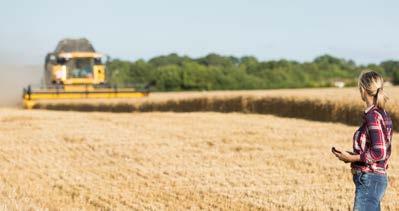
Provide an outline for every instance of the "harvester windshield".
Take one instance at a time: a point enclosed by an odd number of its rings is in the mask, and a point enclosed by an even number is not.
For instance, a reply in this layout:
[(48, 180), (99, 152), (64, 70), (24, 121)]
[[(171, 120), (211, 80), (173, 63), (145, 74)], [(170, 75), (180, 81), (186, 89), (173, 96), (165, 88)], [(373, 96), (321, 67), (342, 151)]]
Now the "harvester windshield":
[(94, 59), (92, 58), (73, 58), (75, 59), (71, 59), (66, 62), (67, 70), (67, 78), (93, 78), (93, 73)]

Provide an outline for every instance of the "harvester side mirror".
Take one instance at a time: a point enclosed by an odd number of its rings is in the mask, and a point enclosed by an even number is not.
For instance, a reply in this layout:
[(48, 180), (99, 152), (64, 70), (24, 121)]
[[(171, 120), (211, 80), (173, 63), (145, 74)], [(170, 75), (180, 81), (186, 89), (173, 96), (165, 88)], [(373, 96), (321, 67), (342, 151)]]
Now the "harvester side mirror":
[(57, 57), (53, 54), (55, 53), (48, 53), (46, 56), (45, 60), (45, 64), (49, 63), (54, 65), (55, 64), (57, 63)]
[(31, 96), (32, 92), (31, 86), (30, 84), (27, 88), (23, 88), (23, 98), (25, 98), (25, 95), (28, 95), (28, 100), (31, 100)]
[(110, 59), (109, 55), (105, 54), (100, 57), (96, 59), (94, 60), (97, 60), (99, 63), (106, 64), (110, 61), (109, 57)]

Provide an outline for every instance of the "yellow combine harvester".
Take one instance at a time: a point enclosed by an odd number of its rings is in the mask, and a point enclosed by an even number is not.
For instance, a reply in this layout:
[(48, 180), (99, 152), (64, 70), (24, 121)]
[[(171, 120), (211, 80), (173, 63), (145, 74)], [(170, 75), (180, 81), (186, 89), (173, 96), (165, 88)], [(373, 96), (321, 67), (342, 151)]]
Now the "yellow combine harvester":
[(149, 94), (148, 85), (146, 90), (138, 91), (133, 88), (118, 88), (107, 83), (108, 74), (105, 63), (106, 58), (104, 54), (96, 52), (90, 42), (86, 39), (65, 39), (59, 42), (54, 52), (47, 54), (45, 61), (44, 79), (41, 89), (34, 89), (29, 85), (23, 92), (23, 106), (28, 109), (33, 109), (37, 101), (44, 100), (68, 99), (119, 98), (134, 98), (147, 96)]

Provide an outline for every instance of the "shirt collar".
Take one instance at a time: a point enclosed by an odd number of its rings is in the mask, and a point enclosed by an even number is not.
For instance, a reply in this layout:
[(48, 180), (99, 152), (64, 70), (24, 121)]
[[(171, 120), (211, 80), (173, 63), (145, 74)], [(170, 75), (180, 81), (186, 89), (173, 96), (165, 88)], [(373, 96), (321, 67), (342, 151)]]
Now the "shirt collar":
[(364, 114), (366, 114), (376, 106), (373, 104), (371, 105), (367, 108), (364, 110)]

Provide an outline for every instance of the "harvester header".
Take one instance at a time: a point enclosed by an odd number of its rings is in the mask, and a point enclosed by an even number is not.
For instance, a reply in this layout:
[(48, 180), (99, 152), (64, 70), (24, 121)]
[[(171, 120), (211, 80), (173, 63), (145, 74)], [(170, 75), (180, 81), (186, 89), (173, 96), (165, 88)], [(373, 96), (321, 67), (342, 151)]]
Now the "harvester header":
[(54, 52), (49, 53), (46, 55), (44, 67), (44, 79), (40, 88), (36, 89), (30, 86), (24, 89), (23, 94), (23, 103), (25, 108), (29, 109), (34, 108), (36, 102), (42, 100), (71, 99), (114, 98), (134, 98), (148, 96), (149, 90), (137, 90), (134, 88), (118, 87), (109, 83), (108, 72), (107, 74), (106, 63), (107, 59), (106, 55), (95, 51), (91, 43), (86, 39), (81, 39), (64, 39), (59, 42)]

